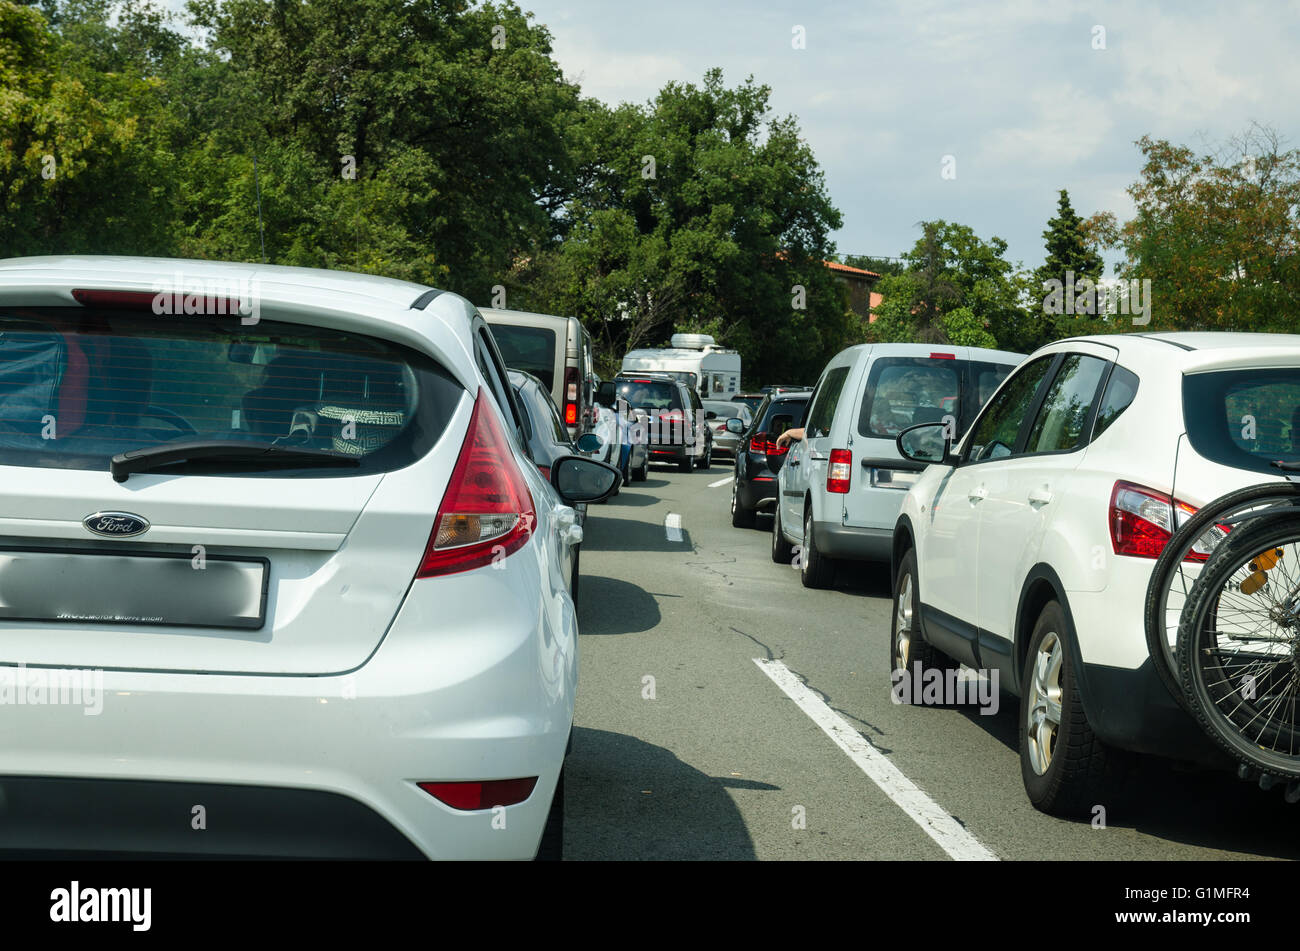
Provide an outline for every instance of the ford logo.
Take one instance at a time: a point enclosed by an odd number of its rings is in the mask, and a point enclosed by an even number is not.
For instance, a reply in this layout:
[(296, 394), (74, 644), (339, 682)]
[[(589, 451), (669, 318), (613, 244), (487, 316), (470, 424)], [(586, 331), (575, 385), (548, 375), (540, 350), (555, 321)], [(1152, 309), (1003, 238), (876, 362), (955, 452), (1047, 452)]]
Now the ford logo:
[(100, 512), (87, 516), (83, 521), (83, 525), (90, 531), (101, 536), (116, 537), (131, 537), (141, 535), (149, 529), (150, 523), (143, 518), (129, 513), (113, 512)]

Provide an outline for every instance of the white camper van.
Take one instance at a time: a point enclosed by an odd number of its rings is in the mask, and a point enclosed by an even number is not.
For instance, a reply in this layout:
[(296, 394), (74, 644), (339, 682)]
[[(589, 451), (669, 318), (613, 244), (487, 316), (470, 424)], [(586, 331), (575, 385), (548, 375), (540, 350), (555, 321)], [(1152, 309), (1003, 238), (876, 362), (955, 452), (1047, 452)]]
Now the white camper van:
[(727, 399), (740, 392), (741, 360), (739, 352), (717, 346), (713, 336), (701, 334), (679, 334), (672, 335), (669, 348), (631, 350), (623, 359), (622, 372), (654, 372), (672, 375), (696, 390), (702, 399)]

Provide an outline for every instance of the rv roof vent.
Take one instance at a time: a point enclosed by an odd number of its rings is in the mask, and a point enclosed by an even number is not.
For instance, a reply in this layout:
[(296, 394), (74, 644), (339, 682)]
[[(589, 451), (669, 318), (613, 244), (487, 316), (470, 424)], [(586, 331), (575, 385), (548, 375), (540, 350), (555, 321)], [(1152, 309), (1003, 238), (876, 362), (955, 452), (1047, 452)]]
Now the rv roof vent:
[(690, 349), (703, 349), (709, 346), (715, 346), (716, 342), (712, 336), (704, 334), (693, 334), (679, 333), (672, 335), (670, 343), (673, 348)]

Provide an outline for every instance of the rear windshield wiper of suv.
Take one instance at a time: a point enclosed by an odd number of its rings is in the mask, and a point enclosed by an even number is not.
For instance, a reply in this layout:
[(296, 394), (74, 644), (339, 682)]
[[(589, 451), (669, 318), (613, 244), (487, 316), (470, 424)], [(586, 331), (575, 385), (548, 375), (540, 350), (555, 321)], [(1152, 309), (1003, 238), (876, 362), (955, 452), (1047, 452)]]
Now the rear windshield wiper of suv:
[(340, 455), (328, 451), (298, 448), (260, 441), (209, 440), (174, 443), (119, 453), (111, 459), (110, 470), (115, 481), (124, 482), (131, 473), (147, 472), (175, 466), (181, 471), (197, 469), (222, 468), (228, 463), (237, 468), (263, 468), (358, 467), (360, 458)]

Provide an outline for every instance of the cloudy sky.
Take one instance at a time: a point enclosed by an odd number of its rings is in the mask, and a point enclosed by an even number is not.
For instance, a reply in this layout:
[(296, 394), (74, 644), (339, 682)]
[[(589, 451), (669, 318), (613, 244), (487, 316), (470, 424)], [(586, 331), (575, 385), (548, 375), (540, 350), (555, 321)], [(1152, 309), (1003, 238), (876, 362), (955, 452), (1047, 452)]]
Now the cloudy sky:
[[(1044, 257), (1041, 234), (1063, 186), (1081, 215), (1108, 208), (1124, 219), (1132, 207), (1125, 190), (1137, 177), (1141, 158), (1133, 143), (1144, 133), (1210, 152), (1255, 121), (1274, 127), (1292, 147), (1300, 146), (1300, 1), (1257, 2), (1014, 0), (741, 2), (737, 0), (520, 0), (552, 32), (556, 59), (586, 94), (610, 102), (648, 100), (668, 80), (699, 82), (707, 68), (721, 66), (730, 84), (750, 76), (771, 87), (774, 111), (795, 114), (826, 175), (828, 189), (845, 222), (835, 237), (840, 252), (896, 256), (915, 243), (918, 221), (940, 217), (972, 226), (982, 238), (997, 235), (1009, 242), (1009, 257), (1035, 267)], [(804, 27), (805, 49), (791, 48), (794, 27)], [(944, 156), (954, 158), (956, 178), (941, 177)], [(1098, 27), (1104, 28), (1104, 49), (1093, 49)]]

